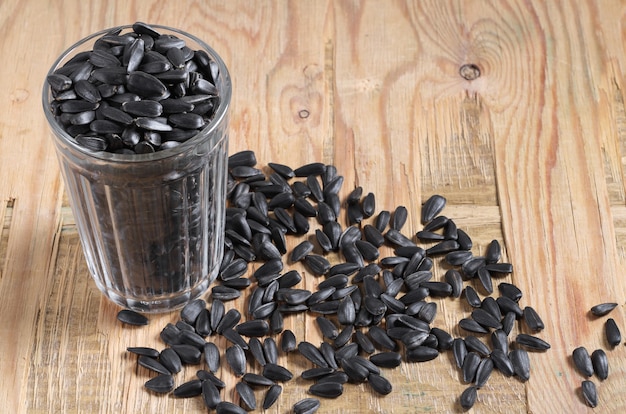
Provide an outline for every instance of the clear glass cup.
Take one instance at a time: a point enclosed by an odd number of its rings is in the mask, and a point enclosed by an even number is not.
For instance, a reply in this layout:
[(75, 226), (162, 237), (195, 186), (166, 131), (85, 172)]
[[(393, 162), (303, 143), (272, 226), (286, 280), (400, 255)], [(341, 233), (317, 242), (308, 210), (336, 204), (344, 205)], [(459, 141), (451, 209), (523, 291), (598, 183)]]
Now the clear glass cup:
[[(217, 53), (203, 41), (192, 35), (176, 29), (153, 25), (160, 33), (174, 35), (183, 40), (192, 50), (204, 50), (217, 65), (220, 74), (215, 83), (219, 97), (219, 104), (210, 122), (194, 136), (174, 147), (147, 154), (122, 154), (84, 149), (59, 123), (50, 109), (52, 92), (46, 83), (43, 90), (43, 107), (52, 131), (57, 155), (89, 270), (98, 288), (110, 299), (123, 307), (143, 312), (162, 312), (179, 308), (203, 294), (215, 279), (222, 259), (227, 173), (228, 131), (229, 110), (232, 86), (227, 68)], [(92, 35), (78, 42), (61, 55), (50, 70), (50, 74), (80, 52), (92, 50), (95, 41), (111, 29)], [(121, 30), (129, 30), (132, 26), (122, 26)]]

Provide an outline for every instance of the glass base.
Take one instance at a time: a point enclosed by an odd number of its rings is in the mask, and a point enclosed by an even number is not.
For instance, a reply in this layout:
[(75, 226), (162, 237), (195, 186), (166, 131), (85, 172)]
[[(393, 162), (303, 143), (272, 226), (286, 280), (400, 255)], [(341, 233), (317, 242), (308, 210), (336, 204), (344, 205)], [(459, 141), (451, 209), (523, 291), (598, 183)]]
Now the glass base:
[(121, 307), (142, 313), (163, 313), (180, 309), (190, 302), (198, 298), (205, 293), (206, 293), (214, 278), (207, 278), (189, 290), (173, 294), (158, 296), (148, 299), (143, 299), (124, 296), (119, 292), (112, 290), (100, 285), (94, 277), (97, 286), (102, 293), (110, 300)]

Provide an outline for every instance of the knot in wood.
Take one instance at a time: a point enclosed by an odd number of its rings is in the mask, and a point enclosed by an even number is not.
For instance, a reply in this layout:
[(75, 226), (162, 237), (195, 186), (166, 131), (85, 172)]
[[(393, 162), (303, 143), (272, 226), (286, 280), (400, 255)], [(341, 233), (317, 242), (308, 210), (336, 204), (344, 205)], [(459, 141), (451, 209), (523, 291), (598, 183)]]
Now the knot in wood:
[(469, 64), (465, 64), (461, 66), (459, 70), (459, 74), (465, 79), (469, 81), (474, 80), (479, 77), (480, 77), (481, 74), (480, 69), (476, 64), (470, 63)]

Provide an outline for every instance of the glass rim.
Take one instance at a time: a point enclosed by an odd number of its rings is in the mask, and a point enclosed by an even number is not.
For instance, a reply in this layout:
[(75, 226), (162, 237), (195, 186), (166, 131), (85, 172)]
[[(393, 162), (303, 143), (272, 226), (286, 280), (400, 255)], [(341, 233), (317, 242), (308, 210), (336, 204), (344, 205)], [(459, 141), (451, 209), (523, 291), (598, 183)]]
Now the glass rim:
[[(161, 29), (181, 35), (195, 42), (204, 50), (209, 53), (210, 57), (217, 63), (219, 70), (219, 77), (223, 79), (225, 87), (220, 91), (218, 107), (208, 124), (197, 132), (194, 136), (174, 147), (145, 154), (121, 154), (104, 151), (92, 151), (76, 143), (73, 137), (67, 133), (57, 121), (49, 108), (51, 100), (51, 90), (46, 79), (43, 83), (42, 104), (46, 118), (55, 135), (55, 139), (59, 139), (75, 150), (90, 157), (109, 162), (130, 163), (138, 163), (155, 161), (177, 156), (188, 151), (196, 145), (198, 140), (219, 128), (223, 122), (227, 122), (227, 116), (232, 94), (232, 85), (228, 69), (221, 57), (212, 47), (196, 36), (182, 30), (163, 25), (149, 24), (150, 28)], [(96, 32), (76, 42), (59, 55), (47, 73), (46, 78), (54, 72), (64, 60), (68, 58), (78, 47), (94, 39), (116, 30), (132, 29), (132, 24), (113, 27)]]

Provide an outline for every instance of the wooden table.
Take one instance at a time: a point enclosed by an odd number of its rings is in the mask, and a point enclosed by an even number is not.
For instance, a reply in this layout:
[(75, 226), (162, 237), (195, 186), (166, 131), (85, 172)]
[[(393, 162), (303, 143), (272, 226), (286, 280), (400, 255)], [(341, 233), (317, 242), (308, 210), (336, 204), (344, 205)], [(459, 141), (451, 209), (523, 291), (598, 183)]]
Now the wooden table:
[[(503, 242), (505, 259), (514, 264), (515, 272), (505, 279), (523, 289), (522, 305), (535, 307), (547, 326), (539, 335), (553, 346), (547, 353), (531, 353), (531, 377), (527, 383), (495, 373), (480, 391), (473, 412), (590, 413), (580, 396), (581, 376), (573, 367), (571, 353), (576, 346), (606, 350), (611, 368), (608, 380), (594, 378), (599, 394), (598, 412), (617, 413), (626, 410), (626, 346), (611, 349), (603, 338), (604, 321), (611, 316), (626, 334), (626, 196), (625, 192), (626, 114), (623, 91), (626, 87), (626, 3), (617, 1), (421, 1), (417, 2), (345, 1), (212, 1), (52, 2), (5, 0), (0, 5), (0, 91), (0, 216), (3, 224), (0, 242), (0, 399), (4, 413), (97, 412), (145, 413), (204, 412), (202, 400), (153, 395), (142, 387), (150, 376), (125, 350), (127, 346), (164, 346), (157, 336), (163, 326), (178, 319), (178, 312), (152, 317), (148, 328), (125, 328), (115, 319), (119, 308), (102, 298), (88, 274), (73, 218), (68, 206), (40, 97), (46, 72), (57, 55), (77, 40), (100, 29), (141, 21), (177, 27), (202, 37), (220, 53), (230, 69), (234, 86), (230, 130), (230, 152), (254, 149), (261, 167), (272, 161), (296, 166), (317, 161), (335, 165), (344, 178), (342, 198), (357, 185), (376, 194), (377, 211), (406, 205), (410, 220), (402, 231), (412, 237), (420, 228), (420, 204), (435, 192), (448, 198), (445, 213), (474, 238), (474, 254), (481, 255), (492, 238)], [(448, 351), (429, 363), (405, 363), (398, 369), (383, 371), (395, 388), (386, 398), (374, 394), (366, 384), (348, 384), (342, 398), (322, 401), (321, 413), (395, 412), (460, 412), (458, 397), (465, 387)], [(434, 299), (439, 311), (434, 324), (458, 336), (467, 335), (456, 324), (471, 311), (463, 299)], [(283, 395), (270, 412), (285, 413), (307, 393), (310, 382), (298, 378), (285, 384)], [(321, 337), (312, 317), (302, 314), (285, 320), (299, 339), (319, 343)], [(614, 301), (620, 305), (606, 318), (589, 317), (591, 305)], [(300, 356), (281, 356), (279, 361), (297, 373), (310, 366)], [(235, 378), (224, 367), (225, 399), (233, 400)], [(200, 366), (190, 366), (175, 377), (178, 384), (190, 378)], [(308, 276), (302, 286), (314, 289), (318, 280)], [(438, 280), (444, 273), (438, 263), (433, 271)], [(226, 306), (244, 308), (242, 298)], [(470, 63), (480, 72), (460, 69)], [(521, 323), (514, 332), (527, 332)], [(291, 238), (291, 248), (301, 239)]]

